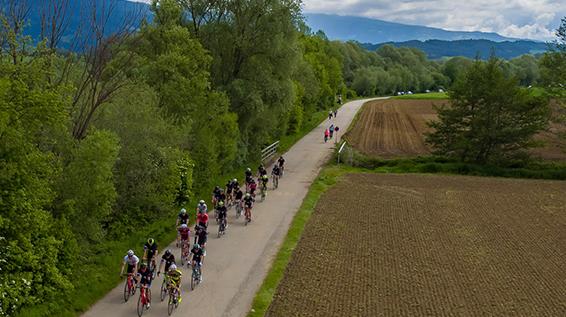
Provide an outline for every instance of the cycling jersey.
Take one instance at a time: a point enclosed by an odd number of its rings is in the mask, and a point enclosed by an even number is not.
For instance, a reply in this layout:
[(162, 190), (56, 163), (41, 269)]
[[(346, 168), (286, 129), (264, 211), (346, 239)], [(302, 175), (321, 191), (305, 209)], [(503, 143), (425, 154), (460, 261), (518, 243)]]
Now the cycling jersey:
[(237, 200), (241, 200), (243, 196), (243, 192), (240, 190), (239, 189), (236, 193), (235, 198)]
[(254, 182), (252, 183), (251, 183), (249, 187), (250, 187), (250, 192), (252, 195), (257, 187), (257, 184)]
[(278, 160), (279, 165), (281, 168), (284, 164), (285, 163), (285, 159), (282, 157), (281, 156)]
[(179, 232), (182, 240), (188, 240), (190, 232), (190, 230), (187, 226), (187, 228), (179, 228)]
[(263, 167), (262, 167), (258, 170), (259, 172), (260, 177), (264, 175), (267, 175), (267, 170)]
[(245, 174), (246, 178), (247, 180), (247, 178), (252, 176), (254, 174), (250, 171), (248, 171), (246, 170)]
[(127, 263), (128, 265), (135, 266), (139, 263), (139, 258), (135, 255), (134, 255), (131, 257), (130, 258), (127, 254), (124, 258), (124, 263)]
[(138, 271), (138, 275), (141, 277), (140, 282), (141, 285), (148, 285), (150, 288), (153, 276), (152, 272), (147, 268), (146, 267), (145, 272), (143, 272), (140, 270)]
[(281, 172), (281, 171), (278, 165), (274, 165), (272, 172), (273, 175), (279, 176)]
[(193, 255), (193, 261), (198, 262), (196, 263), (201, 263), (204, 255), (204, 250), (201, 248), (198, 249), (194, 248), (191, 251), (191, 252)]
[(208, 233), (204, 229), (199, 231), (197, 235), (198, 237), (198, 244), (202, 246), (204, 246), (205, 245), (207, 241), (207, 237)]
[(220, 201), (224, 201), (222, 202), (226, 201), (226, 195), (225, 193), (221, 193), (217, 196), (217, 200)]
[(253, 205), (254, 199), (251, 197), (249, 197), (244, 198), (244, 205), (249, 208), (251, 208)]
[(150, 244), (146, 242), (144, 246), (144, 250), (148, 252), (147, 253), (148, 260), (152, 258), (155, 254), (157, 252), (158, 246), (155, 242), (151, 245)]
[(198, 224), (206, 226), (208, 222), (209, 218), (208, 214), (206, 213), (201, 213), (197, 215), (197, 218)]
[(182, 276), (182, 272), (178, 269), (173, 271), (168, 271), (168, 273), (169, 281), (170, 281), (175, 284), (175, 286), (181, 285), (180, 284)]
[(218, 218), (221, 219), (225, 219), (227, 215), (227, 210), (226, 206), (221, 206), (223, 207), (219, 207), (217, 208), (218, 214)]
[(181, 224), (188, 224), (189, 220), (189, 214), (187, 213), (179, 213), (178, 217), (180, 225)]
[(164, 254), (161, 259), (162, 262), (165, 262), (165, 269), (166, 273), (168, 271), (170, 266), (175, 263), (175, 257), (172, 252), (168, 255)]

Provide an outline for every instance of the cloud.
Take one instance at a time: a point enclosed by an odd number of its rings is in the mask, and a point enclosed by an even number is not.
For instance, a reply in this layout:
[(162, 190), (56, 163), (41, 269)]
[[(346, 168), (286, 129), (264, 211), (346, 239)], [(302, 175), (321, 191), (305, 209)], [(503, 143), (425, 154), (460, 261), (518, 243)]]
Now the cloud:
[(396, 1), (384, 0), (303, 0), (305, 12), (361, 16), (395, 22), (437, 27), (449, 30), (496, 32), (504, 36), (542, 40), (548, 40), (554, 38), (554, 31), (560, 23), (560, 18), (566, 15), (566, 1), (562, 0), (468, 0), (464, 1), (446, 0), (400, 0)]

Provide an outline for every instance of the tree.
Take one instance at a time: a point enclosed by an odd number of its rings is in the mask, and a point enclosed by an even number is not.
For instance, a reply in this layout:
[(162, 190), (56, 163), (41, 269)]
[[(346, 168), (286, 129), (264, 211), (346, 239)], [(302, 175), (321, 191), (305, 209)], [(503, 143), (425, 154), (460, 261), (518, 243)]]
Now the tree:
[(528, 91), (520, 88), (515, 78), (506, 78), (500, 68), (500, 61), (493, 56), (488, 62), (476, 61), (471, 68), (467, 70), (463, 77), (455, 83), (449, 93), (451, 105), (438, 108), (439, 121), (430, 122), (430, 126), (436, 130), (427, 135), (427, 140), (435, 149), (437, 154), (445, 155), (465, 161), (480, 163), (501, 163), (508, 159), (517, 157), (532, 144), (532, 136), (546, 127), (549, 119), (549, 109), (547, 100), (530, 95)]

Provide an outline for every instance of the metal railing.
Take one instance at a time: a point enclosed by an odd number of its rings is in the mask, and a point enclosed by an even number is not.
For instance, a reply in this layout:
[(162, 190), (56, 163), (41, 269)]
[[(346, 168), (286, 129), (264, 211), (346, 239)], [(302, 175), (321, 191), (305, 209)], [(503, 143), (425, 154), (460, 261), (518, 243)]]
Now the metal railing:
[(341, 154), (344, 149), (347, 142), (345, 141), (344, 141), (338, 151), (337, 160), (338, 165), (340, 162), (340, 158)]
[(261, 158), (262, 162), (264, 162), (269, 159), (275, 154), (277, 153), (278, 148), (280, 141), (278, 141), (268, 146), (264, 149), (261, 152)]

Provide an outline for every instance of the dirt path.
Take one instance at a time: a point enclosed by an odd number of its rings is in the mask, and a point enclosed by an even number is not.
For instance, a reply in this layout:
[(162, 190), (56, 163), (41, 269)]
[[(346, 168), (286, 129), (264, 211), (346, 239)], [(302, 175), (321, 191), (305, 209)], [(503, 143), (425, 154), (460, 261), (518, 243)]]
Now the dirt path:
[[(285, 155), (287, 164), (284, 177), (281, 181), (278, 190), (268, 192), (265, 202), (256, 204), (253, 211), (254, 221), (248, 226), (243, 226), (243, 219), (236, 220), (234, 208), (229, 211), (229, 224), (226, 235), (220, 239), (216, 238), (217, 224), (211, 224), (205, 264), (203, 268), (204, 282), (193, 291), (189, 291), (190, 270), (184, 267), (183, 290), (183, 302), (172, 315), (180, 316), (189, 314), (193, 316), (245, 316), (249, 310), (254, 296), (265, 276), (295, 214), (320, 168), (331, 153), (334, 142), (323, 143), (323, 131), (332, 121), (326, 120), (292, 147)], [(123, 284), (114, 289), (82, 316), (92, 317), (135, 316), (138, 293), (125, 304), (122, 297)], [(349, 102), (340, 109), (333, 123), (345, 130), (365, 100)], [(152, 286), (153, 304), (150, 310), (143, 316), (167, 316), (167, 306), (165, 302), (161, 303), (158, 298), (162, 279), (157, 277)], [(168, 246), (178, 254), (178, 249), (173, 245)]]

